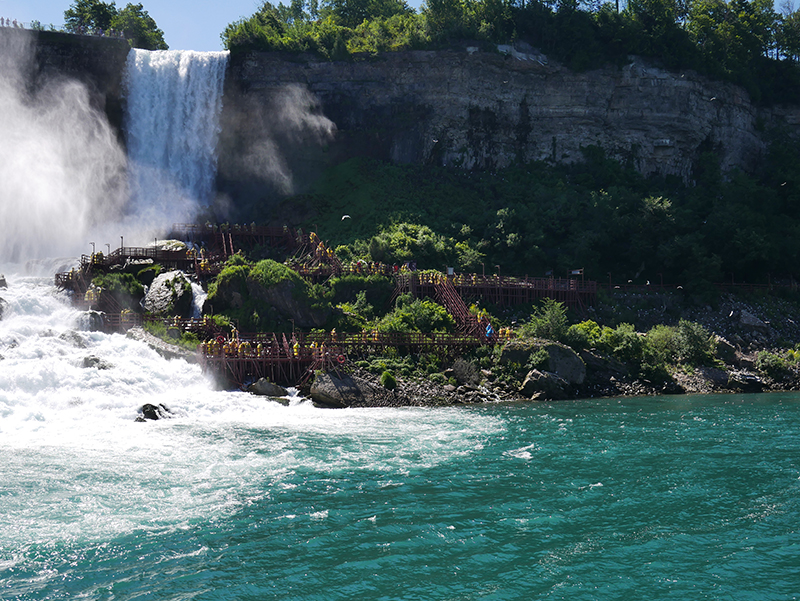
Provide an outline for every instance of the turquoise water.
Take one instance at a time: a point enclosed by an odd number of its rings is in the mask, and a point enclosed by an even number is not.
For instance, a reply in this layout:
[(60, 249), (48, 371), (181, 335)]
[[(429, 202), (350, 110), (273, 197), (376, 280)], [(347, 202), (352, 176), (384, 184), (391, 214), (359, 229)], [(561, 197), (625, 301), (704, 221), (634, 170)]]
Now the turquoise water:
[(468, 408), (324, 411), (300, 402), (286, 408), (274, 403), (238, 410), (236, 419), (211, 413), (144, 425), (154, 438), (153, 459), (142, 441), (107, 453), (65, 444), (32, 448), (0, 446), (4, 468), (2, 535), (0, 542), (0, 596), (4, 599), (735, 599), (795, 599), (800, 593), (800, 431), (800, 396), (792, 393), (748, 396), (706, 396), (592, 400), (551, 404), (518, 404)]

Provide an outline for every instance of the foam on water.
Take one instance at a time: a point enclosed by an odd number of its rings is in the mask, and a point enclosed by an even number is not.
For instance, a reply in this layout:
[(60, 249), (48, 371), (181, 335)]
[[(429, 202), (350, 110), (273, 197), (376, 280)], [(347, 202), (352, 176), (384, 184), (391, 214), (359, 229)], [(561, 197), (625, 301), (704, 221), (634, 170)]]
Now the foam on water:
[[(334, 411), (317, 409), (309, 402), (295, 395), (288, 406), (240, 392), (217, 391), (197, 366), (181, 360), (166, 361), (144, 344), (121, 335), (79, 330), (80, 316), (45, 278), (8, 275), (9, 288), (1, 292), (8, 304), (0, 328), (0, 457), (4, 466), (4, 511), (0, 516), (0, 548), (38, 541), (69, 539), (99, 540), (145, 528), (173, 528), (229, 514), (259, 498), (300, 469), (338, 474), (349, 470), (388, 471), (401, 475), (410, 469), (429, 466), (472, 452), (499, 422), (465, 414), (459, 420), (450, 412), (407, 410)], [(142, 423), (134, 422), (143, 403), (163, 403), (176, 415), (173, 419)], [(83, 367), (87, 356), (98, 359), (101, 367)]]

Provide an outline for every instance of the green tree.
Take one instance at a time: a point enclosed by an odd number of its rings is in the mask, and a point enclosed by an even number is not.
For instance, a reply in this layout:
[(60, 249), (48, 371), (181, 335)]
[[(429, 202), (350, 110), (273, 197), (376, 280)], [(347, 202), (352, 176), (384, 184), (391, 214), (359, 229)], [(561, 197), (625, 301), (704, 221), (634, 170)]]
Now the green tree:
[(164, 33), (157, 25), (154, 19), (150, 16), (141, 3), (135, 5), (130, 3), (118, 12), (111, 22), (111, 28), (122, 32), (129, 41), (132, 47), (150, 50), (167, 50), (168, 46), (164, 40)]
[(778, 54), (792, 61), (797, 62), (800, 58), (800, 10), (796, 10), (785, 15), (779, 22), (776, 32), (776, 42)]
[(142, 4), (127, 4), (122, 10), (118, 10), (114, 2), (106, 3), (101, 0), (76, 0), (65, 12), (65, 28), (72, 33), (115, 30), (122, 32), (132, 47), (154, 50), (164, 50), (169, 49), (163, 38), (163, 31), (158, 28), (155, 21), (144, 8)]
[(460, 35), (466, 28), (466, 12), (463, 0), (425, 0), (422, 6), (422, 13), (425, 17), (434, 38), (442, 39), (446, 39)]
[(531, 315), (528, 323), (522, 326), (521, 330), (523, 335), (557, 341), (562, 341), (566, 339), (568, 318), (567, 320), (566, 309), (564, 304), (551, 298), (543, 298), (539, 307), (535, 307)]
[(73, 33), (80, 33), (93, 31), (102, 29), (103, 31), (110, 29), (112, 21), (117, 14), (117, 10), (113, 1), (110, 3), (106, 3), (101, 0), (77, 0), (64, 12), (65, 24), (66, 30)]
[(366, 20), (370, 20), (378, 18), (387, 18), (397, 15), (409, 14), (413, 11), (404, 0), (326, 0), (323, 5), (322, 14), (332, 14), (337, 24), (350, 28), (355, 28)]

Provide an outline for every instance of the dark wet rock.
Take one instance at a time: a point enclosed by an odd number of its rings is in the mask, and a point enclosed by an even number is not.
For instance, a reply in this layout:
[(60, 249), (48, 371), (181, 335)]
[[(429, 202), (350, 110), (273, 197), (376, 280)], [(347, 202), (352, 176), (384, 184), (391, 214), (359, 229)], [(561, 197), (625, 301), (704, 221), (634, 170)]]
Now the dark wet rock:
[(729, 374), (729, 388), (741, 392), (761, 392), (767, 388), (767, 383), (754, 374), (746, 371), (734, 371)]
[(165, 273), (159, 274), (153, 281), (147, 292), (143, 301), (143, 308), (148, 312), (160, 315), (175, 315), (183, 317), (191, 317), (193, 309), (193, 295), (190, 281), (182, 271), (172, 271)]
[(5, 289), (9, 286), (7, 286), (7, 282), (5, 277), (4, 274), (0, 274), (0, 289)]
[(81, 313), (78, 320), (80, 329), (87, 331), (103, 331), (105, 327), (105, 318), (104, 313), (92, 310)]
[(95, 368), (99, 370), (105, 370), (113, 368), (112, 364), (94, 355), (90, 355), (83, 358), (82, 366), (85, 368)]
[(136, 419), (135, 422), (144, 422), (150, 420), (154, 420), (165, 419), (173, 417), (172, 413), (165, 405), (161, 404), (156, 405), (150, 404), (146, 404), (139, 408), (139, 415)]
[(264, 378), (261, 378), (250, 385), (247, 389), (247, 391), (253, 394), (261, 396), (278, 397), (284, 397), (288, 396), (288, 391), (284, 388), (271, 382)]
[(8, 305), (7, 301), (6, 301), (2, 298), (0, 298), (0, 319), (4, 318), (3, 317), (4, 312)]
[(736, 348), (726, 339), (720, 336), (715, 336), (714, 338), (716, 351), (714, 356), (729, 365), (735, 364), (736, 356)]

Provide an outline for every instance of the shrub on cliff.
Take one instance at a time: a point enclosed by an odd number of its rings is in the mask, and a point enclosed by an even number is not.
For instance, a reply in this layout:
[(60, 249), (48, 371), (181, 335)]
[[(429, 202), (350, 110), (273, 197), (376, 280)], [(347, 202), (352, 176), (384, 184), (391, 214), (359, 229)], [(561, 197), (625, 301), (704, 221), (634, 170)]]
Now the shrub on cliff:
[(713, 365), (716, 348), (715, 338), (700, 324), (681, 319), (677, 328), (677, 353), (680, 360), (684, 363), (692, 366)]
[(529, 321), (520, 328), (521, 333), (525, 336), (540, 338), (556, 341), (562, 341), (566, 339), (568, 321), (564, 304), (551, 298), (543, 298), (540, 307), (535, 307), (530, 317)]
[(427, 299), (422, 300), (418, 299), (412, 300), (409, 295), (404, 295), (398, 298), (395, 309), (377, 322), (375, 327), (379, 332), (392, 333), (407, 333), (414, 332), (437, 333), (446, 333), (455, 331), (455, 321), (445, 308), (431, 300)]
[(92, 283), (97, 287), (103, 289), (105, 293), (111, 295), (120, 306), (127, 309), (140, 310), (139, 303), (144, 296), (144, 289), (142, 285), (132, 274), (122, 273), (106, 273), (94, 277)]
[(386, 370), (382, 374), (380, 380), (382, 386), (388, 390), (395, 390), (397, 386), (397, 382), (395, 377), (391, 371)]

